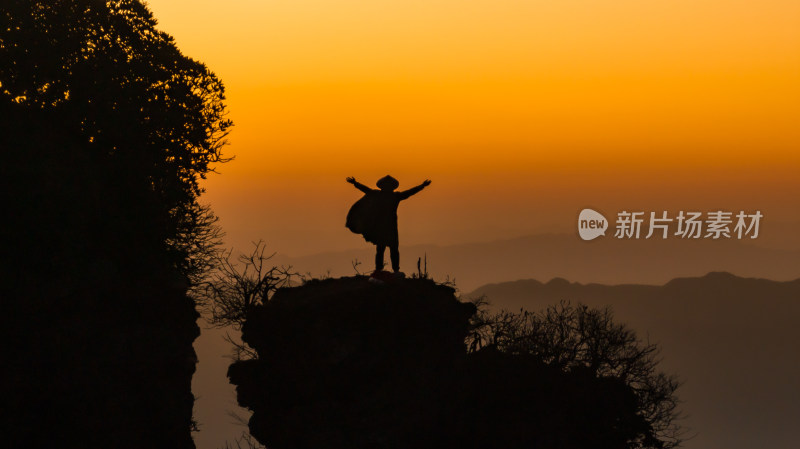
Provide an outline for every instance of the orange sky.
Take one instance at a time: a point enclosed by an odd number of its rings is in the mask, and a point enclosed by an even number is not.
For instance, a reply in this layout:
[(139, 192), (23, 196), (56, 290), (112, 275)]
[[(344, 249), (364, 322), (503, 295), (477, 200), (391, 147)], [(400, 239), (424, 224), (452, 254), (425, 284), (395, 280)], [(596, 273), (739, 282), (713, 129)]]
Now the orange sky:
[(491, 239), (549, 230), (571, 231), (577, 211), (588, 205), (609, 211), (707, 208), (762, 209), (766, 220), (800, 220), (800, 2), (793, 0), (738, 1), (704, 0), (561, 0), (557, 1), (507, 0), (256, 1), (155, 0), (148, 2), (163, 29), (173, 35), (183, 52), (208, 64), (226, 83), (230, 116), (236, 124), (227, 153), (237, 157), (208, 180), (206, 198), (222, 218), (230, 243), (239, 247), (263, 237), (272, 249), (294, 255), (367, 244), (342, 226), (347, 209), (360, 195), (343, 180), (351, 175), (368, 185), (389, 172), (399, 179), (404, 189), (431, 177), (433, 186), (400, 208), (401, 243), (456, 242)]
[[(579, 210), (589, 206), (612, 214), (618, 210), (761, 210), (764, 214), (759, 242), (769, 237), (771, 222), (800, 220), (800, 2), (792, 0), (352, 0), (151, 0), (149, 4), (163, 29), (173, 35), (184, 53), (206, 63), (226, 84), (230, 117), (236, 123), (226, 152), (237, 157), (207, 181), (205, 199), (221, 217), (229, 244), (246, 251), (251, 240), (266, 239), (269, 249), (297, 256), (327, 250), (371, 246), (343, 226), (348, 208), (361, 195), (343, 180), (351, 175), (368, 184), (391, 172), (405, 189), (430, 177), (434, 184), (400, 207), (400, 242), (406, 244), (480, 241), (547, 231), (573, 232)], [(199, 399), (195, 410), (203, 430), (195, 436), (199, 448), (219, 448), (240, 431), (224, 413), (236, 400), (224, 379), (227, 362), (219, 363), (228, 346), (218, 335), (205, 329), (197, 345), (201, 360), (194, 388)]]

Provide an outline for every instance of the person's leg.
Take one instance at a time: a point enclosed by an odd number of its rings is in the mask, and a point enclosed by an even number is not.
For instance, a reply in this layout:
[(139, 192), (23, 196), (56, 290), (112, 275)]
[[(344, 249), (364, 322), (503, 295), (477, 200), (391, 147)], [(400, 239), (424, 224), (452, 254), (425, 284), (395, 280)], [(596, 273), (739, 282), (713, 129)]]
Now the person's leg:
[(384, 265), (384, 261), (385, 245), (376, 245), (376, 249), (375, 262), (376, 271), (381, 271)]
[(398, 245), (392, 245), (394, 246), (390, 246), (390, 254), (392, 265), (393, 271), (395, 272), (399, 272), (400, 270), (399, 251)]

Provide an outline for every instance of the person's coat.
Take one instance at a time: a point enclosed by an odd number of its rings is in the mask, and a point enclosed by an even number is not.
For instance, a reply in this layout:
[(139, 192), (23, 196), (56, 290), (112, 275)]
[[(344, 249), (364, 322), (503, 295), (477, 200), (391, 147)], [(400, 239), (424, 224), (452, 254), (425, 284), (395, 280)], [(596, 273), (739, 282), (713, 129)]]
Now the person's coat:
[(419, 186), (405, 191), (398, 192), (386, 190), (369, 189), (361, 184), (355, 185), (366, 194), (351, 207), (346, 217), (346, 227), (355, 233), (362, 235), (366, 241), (379, 245), (392, 247), (398, 245), (398, 232), (397, 209), (401, 201), (422, 190), (423, 186)]

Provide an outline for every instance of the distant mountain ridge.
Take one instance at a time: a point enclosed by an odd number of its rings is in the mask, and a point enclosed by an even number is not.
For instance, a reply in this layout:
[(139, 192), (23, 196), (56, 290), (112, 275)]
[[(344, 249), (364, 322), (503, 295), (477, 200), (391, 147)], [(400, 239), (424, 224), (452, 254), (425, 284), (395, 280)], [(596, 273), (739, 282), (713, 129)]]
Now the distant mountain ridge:
[(662, 347), (663, 366), (667, 371), (677, 373), (686, 384), (677, 392), (685, 402), (683, 409), (688, 416), (686, 423), (697, 436), (683, 445), (689, 449), (704, 448), (748, 449), (758, 447), (785, 449), (796, 447), (795, 431), (800, 412), (800, 329), (797, 322), (800, 317), (800, 279), (782, 282), (756, 278), (744, 278), (725, 272), (711, 272), (704, 276), (675, 278), (661, 285), (627, 284), (615, 285), (585, 284), (554, 278), (545, 283), (530, 279), (484, 285), (465, 295), (471, 297), (486, 295), (494, 308), (539, 310), (562, 299), (597, 307), (612, 306), (617, 321), (626, 323), (642, 337), (658, 343)]
[[(657, 291), (662, 288), (677, 289), (702, 285), (716, 285), (720, 287), (733, 285), (740, 286), (753, 285), (757, 284), (768, 287), (780, 286), (790, 290), (800, 287), (800, 276), (796, 279), (787, 281), (778, 281), (760, 278), (739, 276), (726, 271), (712, 271), (701, 277), (680, 277), (674, 278), (661, 285), (657, 285), (642, 283), (627, 283), (610, 285), (598, 283), (590, 283), (572, 282), (562, 277), (555, 277), (545, 283), (535, 279), (524, 279), (486, 284), (468, 293), (467, 296), (473, 296), (485, 294), (496, 294), (509, 295), (520, 294), (529, 295), (532, 290), (540, 289), (546, 294), (573, 292), (584, 290), (597, 292), (613, 292), (618, 289), (633, 290), (639, 289)], [(505, 301), (511, 297), (504, 296)]]
[[(800, 277), (800, 250), (788, 250), (760, 247), (747, 240), (683, 240), (679, 238), (624, 240), (607, 237), (587, 242), (572, 234), (539, 234), (494, 241), (442, 246), (433, 244), (429, 245), (400, 246), (402, 270), (408, 273), (415, 271), (418, 257), (427, 256), (428, 270), (435, 279), (444, 280), (448, 275), (462, 291), (468, 291), (488, 283), (535, 277), (542, 279), (561, 277), (589, 282), (612, 284), (629, 283), (662, 284), (676, 277), (698, 276), (711, 271), (727, 271), (739, 275), (781, 280), (791, 280)], [(322, 253), (298, 257), (278, 254), (273, 258), (273, 263), (291, 265), (301, 273), (309, 272), (316, 276), (328, 273), (332, 276), (354, 275), (352, 263), (356, 259), (362, 263), (357, 268), (363, 272), (373, 270), (374, 247), (364, 242), (363, 249)]]

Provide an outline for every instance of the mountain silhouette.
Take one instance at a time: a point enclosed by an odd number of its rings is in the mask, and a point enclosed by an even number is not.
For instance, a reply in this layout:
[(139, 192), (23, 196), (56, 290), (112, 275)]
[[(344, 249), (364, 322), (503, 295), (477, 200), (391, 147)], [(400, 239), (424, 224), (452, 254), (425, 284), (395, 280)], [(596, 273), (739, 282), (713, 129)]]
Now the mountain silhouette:
[(495, 308), (538, 310), (563, 299), (594, 306), (611, 306), (617, 319), (661, 346), (663, 359), (662, 366), (669, 372), (677, 372), (685, 382), (679, 391), (687, 417), (684, 424), (697, 436), (683, 444), (688, 449), (716, 447), (731, 449), (749, 449), (755, 447), (786, 449), (796, 447), (796, 421), (800, 413), (800, 358), (800, 327), (796, 324), (800, 311), (800, 279), (784, 282), (738, 277), (726, 272), (712, 272), (702, 277), (678, 278), (661, 285), (606, 285), (573, 283), (559, 277), (545, 283), (531, 279), (485, 285), (469, 293), (466, 297), (485, 295)]
[[(574, 234), (537, 234), (501, 240), (450, 245), (417, 245), (401, 246), (400, 250), (404, 255), (403, 270), (413, 265), (419, 257), (427, 256), (429, 271), (435, 279), (454, 278), (461, 291), (469, 291), (484, 284), (534, 277), (547, 279), (559, 276), (582, 281), (610, 284), (629, 283), (644, 283), (661, 284), (677, 277), (700, 276), (711, 271), (727, 271), (738, 275), (781, 280), (795, 279), (800, 271), (800, 250), (756, 247), (755, 242), (732, 240), (719, 241), (703, 240), (690, 241), (673, 238), (662, 240), (621, 240), (605, 237), (589, 242), (582, 241)], [(361, 271), (367, 271), (374, 256), (372, 249), (366, 248), (359, 250), (325, 252), (297, 257), (278, 253), (273, 260), (275, 264), (290, 264), (302, 273), (322, 274), (328, 272), (333, 276), (345, 276), (354, 274), (351, 262), (356, 259), (362, 262)]]

